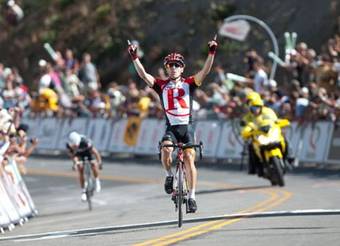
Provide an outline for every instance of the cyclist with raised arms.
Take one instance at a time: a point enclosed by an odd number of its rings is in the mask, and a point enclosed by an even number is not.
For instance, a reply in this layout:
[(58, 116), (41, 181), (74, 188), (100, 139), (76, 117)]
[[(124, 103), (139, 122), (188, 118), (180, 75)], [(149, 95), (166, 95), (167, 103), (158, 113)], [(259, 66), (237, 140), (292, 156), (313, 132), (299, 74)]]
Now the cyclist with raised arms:
[[(195, 89), (200, 86), (210, 71), (213, 63), (217, 46), (216, 37), (208, 43), (209, 53), (204, 64), (202, 69), (194, 75), (186, 78), (182, 77), (185, 66), (184, 57), (178, 53), (171, 53), (164, 58), (164, 64), (168, 77), (164, 80), (155, 77), (146, 72), (137, 55), (137, 48), (134, 44), (129, 44), (128, 51), (131, 57), (136, 70), (139, 76), (152, 88), (157, 92), (162, 102), (163, 109), (166, 117), (166, 131), (162, 139), (162, 144), (170, 144), (180, 142), (184, 144), (194, 144), (194, 131), (191, 126), (192, 122), (192, 113), (193, 94)], [(189, 197), (188, 201), (189, 211), (193, 213), (197, 211), (197, 206), (195, 198), (195, 192), (197, 180), (197, 171), (195, 165), (195, 150), (191, 148), (184, 149), (184, 161), (188, 176), (189, 190)], [(173, 173), (171, 169), (171, 159), (173, 148), (167, 147), (162, 148), (161, 157), (162, 164), (166, 172), (166, 177), (164, 186), (166, 193), (171, 194), (173, 191)]]
[[(96, 192), (100, 192), (101, 188), (99, 177), (99, 170), (102, 166), (102, 159), (100, 154), (96, 148), (92, 144), (91, 140), (84, 135), (82, 135), (75, 131), (73, 131), (68, 136), (69, 140), (66, 146), (69, 152), (69, 154), (73, 162), (73, 170), (78, 169), (79, 179), (80, 185), (82, 189), (81, 200), (86, 201), (87, 200), (86, 191), (84, 187), (84, 172), (83, 160), (88, 160), (91, 164), (91, 168), (93, 172), (93, 176), (95, 177), (95, 182)], [(96, 159), (94, 161), (93, 155)]]

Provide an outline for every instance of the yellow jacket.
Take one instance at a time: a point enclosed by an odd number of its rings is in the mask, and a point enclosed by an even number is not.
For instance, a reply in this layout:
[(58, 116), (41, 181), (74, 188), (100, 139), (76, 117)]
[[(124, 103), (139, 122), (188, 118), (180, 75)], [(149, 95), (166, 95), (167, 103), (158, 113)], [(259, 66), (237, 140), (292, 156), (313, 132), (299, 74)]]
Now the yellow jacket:
[(276, 114), (271, 108), (264, 106), (263, 106), (259, 115), (255, 115), (250, 112), (243, 116), (242, 120), (244, 124), (242, 125), (246, 125), (250, 122), (252, 122), (256, 125), (264, 120), (271, 120), (276, 121), (278, 118)]
[(276, 114), (271, 108), (264, 106), (263, 106), (259, 115), (255, 115), (250, 112), (247, 113), (242, 119), (242, 123), (243, 129), (241, 130), (241, 134), (244, 139), (246, 139), (247, 138), (245, 134), (247, 132), (249, 132), (250, 128), (253, 128), (261, 124), (262, 121), (263, 123), (263, 120), (268, 120), (277, 121), (278, 119), (277, 115)]

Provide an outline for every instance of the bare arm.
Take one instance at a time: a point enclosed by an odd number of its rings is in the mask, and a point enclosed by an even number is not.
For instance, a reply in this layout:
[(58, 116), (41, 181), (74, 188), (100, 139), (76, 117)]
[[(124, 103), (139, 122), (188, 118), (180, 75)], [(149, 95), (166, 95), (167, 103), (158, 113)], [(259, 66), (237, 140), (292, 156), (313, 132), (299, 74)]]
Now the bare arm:
[(133, 63), (136, 70), (141, 79), (142, 79), (146, 82), (148, 86), (153, 87), (155, 80), (155, 78), (151, 75), (145, 71), (144, 67), (141, 63), (139, 59), (138, 58), (134, 60), (133, 59)]
[(153, 87), (155, 80), (155, 79), (153, 76), (146, 72), (144, 67), (140, 61), (137, 55), (137, 46), (132, 44), (129, 44), (128, 51), (131, 57), (135, 68), (137, 72), (141, 79), (142, 79), (146, 82), (148, 86)]
[(102, 161), (101, 157), (98, 151), (95, 147), (92, 147), (92, 152), (94, 155), (99, 165), (100, 163), (101, 165)]
[(217, 47), (216, 36), (213, 40), (208, 43), (209, 51), (208, 57), (207, 58), (201, 71), (194, 75), (196, 85), (199, 86), (201, 85), (203, 81), (206, 77), (210, 71), (213, 63), (216, 50)]
[(26, 149), (25, 153), (25, 157), (28, 158), (32, 153), (36, 147), (38, 143), (38, 140), (35, 138), (33, 138), (31, 142), (31, 145)]

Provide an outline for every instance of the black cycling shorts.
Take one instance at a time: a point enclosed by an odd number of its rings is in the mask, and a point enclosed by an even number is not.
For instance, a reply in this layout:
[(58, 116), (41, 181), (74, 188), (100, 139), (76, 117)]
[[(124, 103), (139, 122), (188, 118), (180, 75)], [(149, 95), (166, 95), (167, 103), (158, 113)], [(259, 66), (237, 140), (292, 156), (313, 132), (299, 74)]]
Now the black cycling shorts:
[(74, 155), (76, 156), (82, 161), (87, 161), (85, 160), (92, 162), (90, 161), (94, 160), (92, 153), (88, 150), (87, 151), (79, 152)]
[(171, 125), (167, 126), (165, 133), (162, 139), (162, 142), (167, 140), (172, 142), (174, 143), (178, 143), (180, 142), (184, 144), (194, 144), (195, 142), (195, 136), (193, 127), (190, 125), (176, 125), (172, 126)]

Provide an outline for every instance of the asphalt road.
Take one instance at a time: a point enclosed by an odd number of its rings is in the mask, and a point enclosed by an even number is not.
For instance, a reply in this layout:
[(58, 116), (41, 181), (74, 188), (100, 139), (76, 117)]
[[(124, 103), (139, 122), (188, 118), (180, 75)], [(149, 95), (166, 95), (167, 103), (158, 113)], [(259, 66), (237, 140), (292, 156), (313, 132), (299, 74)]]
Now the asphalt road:
[[(22, 226), (0, 236), (0, 245), (48, 245), (173, 245), (250, 245), (254, 246), (273, 245), (340, 245), (340, 172), (313, 169), (301, 170), (286, 175), (287, 185), (283, 188), (271, 187), (268, 181), (252, 176), (240, 171), (232, 165), (218, 168), (199, 167), (199, 182), (196, 196), (198, 205), (197, 214), (185, 214), (185, 221), (182, 228), (178, 228), (176, 224), (177, 215), (169, 196), (163, 190), (164, 173), (159, 164), (151, 164), (144, 160), (133, 161), (119, 160), (106, 163), (102, 174), (102, 192), (95, 194), (93, 211), (88, 211), (87, 204), (80, 201), (80, 190), (76, 177), (76, 173), (72, 172), (70, 161), (59, 159), (31, 158), (28, 163), (29, 173), (25, 178), (27, 185), (39, 211), (39, 215)], [(252, 213), (252, 217), (237, 216), (220, 219), (230, 215)], [(274, 210), (273, 214), (263, 213)]]

